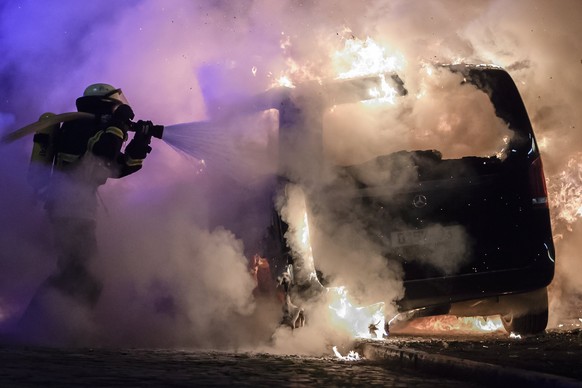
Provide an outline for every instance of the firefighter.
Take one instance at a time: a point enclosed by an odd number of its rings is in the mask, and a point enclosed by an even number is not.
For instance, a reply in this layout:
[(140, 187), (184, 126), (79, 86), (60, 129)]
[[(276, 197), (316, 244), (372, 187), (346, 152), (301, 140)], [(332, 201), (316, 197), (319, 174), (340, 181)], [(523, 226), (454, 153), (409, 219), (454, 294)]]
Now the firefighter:
[[(133, 123), (134, 114), (121, 90), (107, 84), (99, 83), (88, 86), (76, 102), (78, 111), (94, 114), (94, 119), (79, 119), (63, 123), (56, 137), (54, 164), (48, 185), (43, 191), (43, 198), (52, 229), (57, 258), (57, 269), (45, 282), (41, 288), (55, 290), (89, 307), (94, 307), (98, 300), (102, 289), (102, 283), (91, 271), (91, 263), (97, 252), (96, 229), (96, 213), (98, 198), (97, 189), (110, 178), (120, 178), (131, 174), (141, 169), (143, 161), (151, 150), (150, 143), (151, 137), (148, 133), (148, 127), (153, 127), (150, 121), (140, 121)], [(128, 139), (128, 130), (136, 131), (122, 153), (122, 147)]]

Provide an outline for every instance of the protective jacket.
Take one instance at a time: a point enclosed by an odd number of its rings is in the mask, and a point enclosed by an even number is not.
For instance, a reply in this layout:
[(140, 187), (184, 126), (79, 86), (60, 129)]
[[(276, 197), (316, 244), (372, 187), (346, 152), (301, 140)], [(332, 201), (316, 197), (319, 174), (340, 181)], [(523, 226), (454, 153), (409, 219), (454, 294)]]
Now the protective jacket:
[(135, 143), (139, 141), (134, 138), (128, 145), (126, 153), (122, 152), (123, 143), (127, 140), (127, 132), (123, 124), (112, 121), (92, 120), (79, 120), (64, 123), (58, 135), (55, 167), (49, 187), (46, 207), (52, 217), (94, 219), (97, 203), (97, 190), (99, 186), (105, 183), (108, 178), (120, 178), (138, 171), (142, 166), (144, 154), (131, 151), (136, 149)]

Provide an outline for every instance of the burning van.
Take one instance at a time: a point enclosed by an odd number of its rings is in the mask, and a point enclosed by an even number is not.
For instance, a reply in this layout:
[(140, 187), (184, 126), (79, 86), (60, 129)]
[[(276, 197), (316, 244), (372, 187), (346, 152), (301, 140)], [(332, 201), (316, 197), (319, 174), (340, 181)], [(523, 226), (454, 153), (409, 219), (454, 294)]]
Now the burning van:
[[(353, 268), (365, 267), (370, 249), (384, 259), (387, 266), (398, 266), (401, 271), (404, 292), (396, 302), (401, 317), (453, 314), (460, 316), (500, 315), (507, 331), (526, 334), (544, 331), (548, 318), (547, 288), (553, 277), (555, 259), (545, 181), (539, 149), (524, 105), (514, 82), (506, 71), (494, 66), (450, 65), (425, 68), (423, 76), (406, 85), (396, 73), (301, 86), (277, 92), (276, 104), (271, 93), (267, 105), (279, 111), (279, 192), (292, 184), (301, 187), (305, 198), (305, 216), (310, 228), (310, 252), (320, 280), (333, 278), (341, 252), (354, 251)], [(305, 253), (293, 247), (289, 234), (289, 219), (281, 216), (281, 206), (276, 206), (263, 255), (273, 262), (274, 277)], [(346, 246), (330, 255), (326, 248), (331, 244)], [(338, 235), (339, 228), (351, 232)], [(306, 266), (301, 257), (299, 267)]]
[[(533, 333), (545, 330), (548, 318), (547, 287), (553, 279), (555, 258), (546, 186), (539, 149), (524, 105), (511, 75), (497, 66), (463, 65), (430, 65), (408, 73), (382, 72), (372, 75), (275, 87), (254, 97), (238, 98), (236, 103), (213, 103), (212, 122), (193, 123), (199, 147), (219, 144), (220, 154), (203, 156), (206, 165), (229, 176), (211, 197), (220, 213), (214, 224), (226, 226), (244, 241), (250, 258), (257, 254), (266, 262), (274, 280), (283, 276), (304, 300), (323, 291), (327, 285), (349, 290), (363, 303), (388, 302), (386, 321), (433, 315), (481, 316), (500, 315), (508, 332)], [(167, 141), (193, 129), (191, 124), (168, 131)], [(250, 182), (259, 182), (256, 195), (249, 187)], [(230, 133), (220, 138), (216, 128)], [(236, 162), (217, 169), (226, 160)], [(379, 326), (377, 320), (364, 325)]]

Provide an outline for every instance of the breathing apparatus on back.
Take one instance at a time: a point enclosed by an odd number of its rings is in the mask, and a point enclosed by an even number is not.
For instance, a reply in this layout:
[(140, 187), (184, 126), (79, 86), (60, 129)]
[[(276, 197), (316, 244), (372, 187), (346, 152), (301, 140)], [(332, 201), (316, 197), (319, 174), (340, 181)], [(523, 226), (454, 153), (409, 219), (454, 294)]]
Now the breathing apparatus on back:
[[(51, 176), (56, 153), (56, 137), (60, 127), (60, 123), (56, 123), (42, 128), (35, 133), (33, 139), (33, 146), (28, 174), (28, 180), (37, 193), (42, 194), (48, 185)], [(39, 122), (46, 121), (56, 115), (54, 113), (48, 112), (40, 116)]]

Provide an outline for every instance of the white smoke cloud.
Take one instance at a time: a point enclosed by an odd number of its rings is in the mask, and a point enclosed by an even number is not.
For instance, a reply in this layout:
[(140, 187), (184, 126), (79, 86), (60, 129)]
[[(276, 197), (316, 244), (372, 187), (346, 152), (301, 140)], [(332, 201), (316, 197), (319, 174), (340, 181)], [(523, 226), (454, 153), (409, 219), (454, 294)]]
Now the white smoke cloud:
[[(234, 2), (147, 1), (82, 3), (64, 0), (45, 6), (31, 0), (0, 6), (0, 38), (5, 49), (0, 62), (0, 75), (5, 91), (0, 104), (1, 134), (5, 134), (36, 119), (43, 111), (64, 112), (74, 110), (74, 100), (93, 82), (109, 82), (123, 89), (138, 117), (167, 125), (206, 119), (213, 109), (204, 102), (204, 84), (221, 84), (213, 94), (227, 100), (265, 90), (291, 64), (303, 65), (313, 78), (331, 78), (334, 71), (330, 53), (342, 45), (347, 33), (363, 40), (368, 36), (404, 55), (407, 63), (405, 82), (414, 84), (418, 62), (486, 62), (505, 66), (516, 80), (540, 142), (547, 174), (554, 183), (581, 142), (582, 113), (572, 107), (582, 96), (582, 66), (578, 2), (488, 1), (468, 4), (460, 1), (376, 1), (363, 3), (350, 1), (248, 1)], [(88, 329), (92, 336), (113, 343), (127, 333), (127, 341), (139, 344), (230, 346), (244, 342), (244, 330), (236, 331), (235, 319), (252, 320), (252, 299), (247, 298), (252, 288), (243, 260), (246, 248), (232, 229), (249, 229), (236, 222), (245, 217), (244, 206), (238, 208), (215, 195), (211, 205), (200, 199), (198, 165), (183, 159), (159, 141), (154, 141), (154, 150), (138, 174), (103, 188), (102, 195), (110, 215), (100, 215), (101, 260), (95, 264), (96, 270), (106, 277), (107, 287), (95, 321), (102, 326)], [(40, 207), (36, 206), (25, 178), (32, 141), (28, 138), (0, 147), (1, 210), (0, 309), (18, 312), (53, 266), (47, 223)], [(377, 248), (360, 237), (356, 227), (337, 227), (338, 237), (363, 249), (343, 255), (339, 245), (327, 243), (320, 265), (323, 270), (340, 277), (340, 270), (323, 257), (339, 256), (346, 266), (365, 257), (370, 267), (359, 266), (353, 279), (343, 279), (352, 286), (351, 293), (375, 301), (398, 297), (398, 269), (373, 277), (373, 269), (380, 270)], [(571, 268), (579, 243), (579, 222), (572, 223), (570, 232), (559, 219), (554, 226), (565, 231), (557, 246), (558, 273), (570, 273), (561, 295), (582, 289)], [(238, 214), (234, 220), (208, 222), (207, 208), (229, 204), (224, 213)], [(232, 81), (217, 82), (200, 69), (227, 64)], [(360, 283), (378, 284), (378, 294), (365, 295)], [(229, 188), (227, 180), (213, 182), (213, 194)], [(173, 308), (180, 313), (174, 317), (158, 312)], [(233, 333), (223, 341), (222, 328)], [(378, 138), (371, 132), (370, 143)], [(256, 220), (257, 229), (265, 220)], [(439, 107), (428, 106), (427, 113)]]

